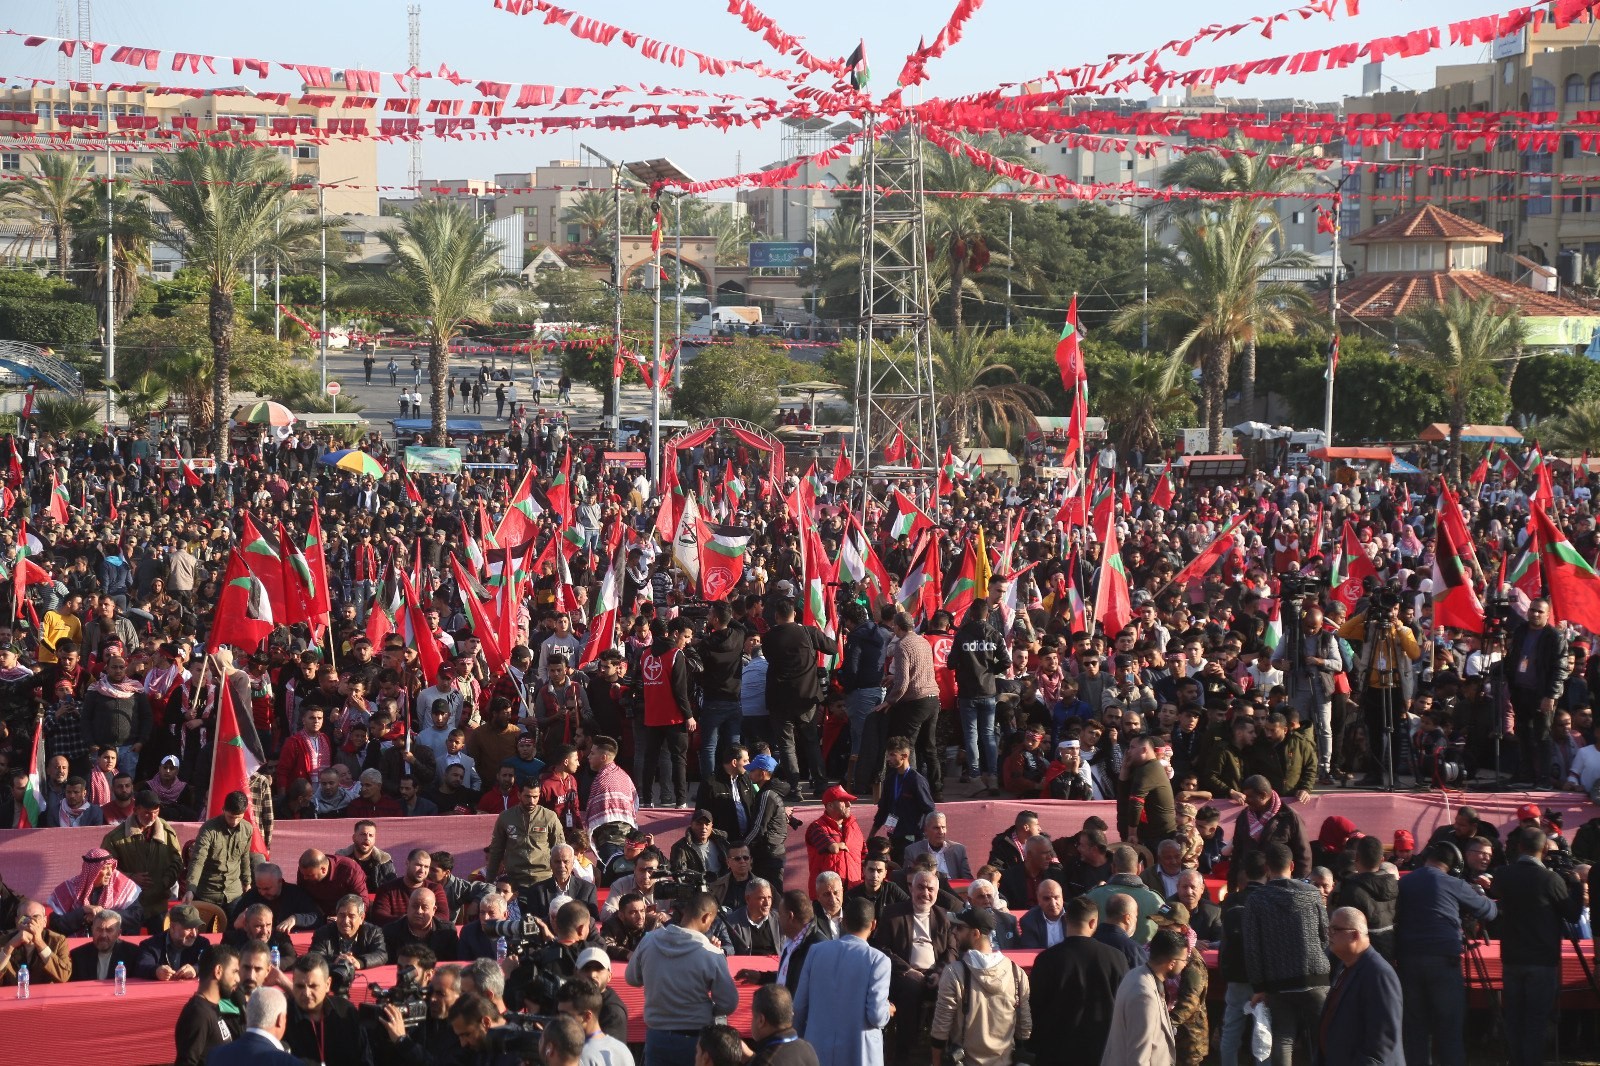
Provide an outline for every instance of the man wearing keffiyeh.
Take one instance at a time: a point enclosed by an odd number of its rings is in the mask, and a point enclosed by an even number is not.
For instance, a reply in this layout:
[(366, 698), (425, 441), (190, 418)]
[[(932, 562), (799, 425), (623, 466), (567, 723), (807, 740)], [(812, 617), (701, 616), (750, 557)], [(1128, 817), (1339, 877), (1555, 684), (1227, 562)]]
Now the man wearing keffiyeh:
[(80, 874), (59, 884), (50, 897), (50, 927), (68, 937), (85, 935), (96, 916), (104, 909), (119, 913), (126, 929), (138, 929), (141, 916), (141, 889), (131, 878), (119, 872), (116, 858), (107, 849), (95, 848), (83, 856)]

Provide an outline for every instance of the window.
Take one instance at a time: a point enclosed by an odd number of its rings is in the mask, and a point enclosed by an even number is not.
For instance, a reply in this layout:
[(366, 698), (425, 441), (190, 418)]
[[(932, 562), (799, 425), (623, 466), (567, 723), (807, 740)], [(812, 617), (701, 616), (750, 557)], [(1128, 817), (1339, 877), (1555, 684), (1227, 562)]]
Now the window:
[(305, 160), (313, 160), (317, 158), (317, 147), (313, 145), (297, 145), (294, 150), (294, 155), (296, 159)]
[(1303, 225), (1305, 221), (1305, 212), (1301, 211), (1295, 211), (1291, 213), (1291, 224), (1296, 225)]
[(1549, 110), (1555, 107), (1556, 100), (1554, 84), (1546, 79), (1535, 77), (1532, 81), (1529, 99), (1531, 110)]
[(1563, 102), (1568, 103), (1587, 102), (1587, 86), (1584, 78), (1577, 74), (1572, 74), (1565, 79), (1563, 93)]
[(581, 227), (574, 225), (567, 226), (566, 238), (567, 244), (577, 244), (581, 239)]
[(1539, 153), (1527, 153), (1522, 156), (1522, 169), (1531, 173), (1527, 181), (1527, 198), (1524, 202), (1526, 216), (1550, 215), (1553, 209), (1552, 202), (1553, 183), (1552, 176), (1552, 155), (1546, 151)]
[(41, 122), (50, 120), (52, 112), (50, 104), (41, 102), (35, 105), (35, 113)]
[(366, 238), (366, 233), (361, 230), (343, 230), (340, 235), (342, 240), (346, 243), (359, 245), (364, 243)]
[(100, 121), (102, 125), (105, 124), (107, 112), (105, 105), (101, 104), (95, 104), (91, 106), (91, 113), (95, 115)]
[(131, 104), (128, 107), (128, 114), (135, 116), (141, 116), (145, 114), (145, 109), (143, 105)]
[(20, 153), (16, 152), (5, 152), (0, 154), (0, 171), (10, 171), (14, 172), (20, 170)]
[(1569, 160), (1576, 157), (1578, 141), (1575, 135), (1567, 134), (1562, 136), (1561, 141), (1561, 158)]
[(112, 116), (124, 116), (129, 112), (126, 104), (113, 104), (110, 109)]
[(153, 211), (151, 216), (154, 223), (159, 226), (169, 225), (171, 222), (171, 213), (166, 211)]
[(1133, 159), (1123, 160), (1123, 168), (1124, 172), (1133, 173), (1135, 166)]
[(117, 156), (115, 159), (115, 173), (121, 175), (132, 174), (134, 167), (134, 158), (131, 156)]
[(1583, 197), (1581, 187), (1575, 186), (1562, 187), (1559, 198), (1561, 203), (1562, 213), (1567, 215), (1583, 213)]
[(71, 106), (66, 103), (59, 102), (54, 104), (54, 114), (57, 118), (71, 113)]
[(1600, 72), (1590, 76), (1588, 83), (1588, 101), (1593, 102), (1600, 101)]

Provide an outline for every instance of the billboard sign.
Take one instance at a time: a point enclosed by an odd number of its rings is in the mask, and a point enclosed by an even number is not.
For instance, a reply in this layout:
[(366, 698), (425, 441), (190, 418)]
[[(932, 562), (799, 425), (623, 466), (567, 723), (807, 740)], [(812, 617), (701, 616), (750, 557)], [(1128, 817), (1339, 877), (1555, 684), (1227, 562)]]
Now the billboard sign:
[(749, 268), (797, 268), (809, 265), (814, 255), (812, 242), (802, 241), (800, 242), (753, 242), (748, 245)]

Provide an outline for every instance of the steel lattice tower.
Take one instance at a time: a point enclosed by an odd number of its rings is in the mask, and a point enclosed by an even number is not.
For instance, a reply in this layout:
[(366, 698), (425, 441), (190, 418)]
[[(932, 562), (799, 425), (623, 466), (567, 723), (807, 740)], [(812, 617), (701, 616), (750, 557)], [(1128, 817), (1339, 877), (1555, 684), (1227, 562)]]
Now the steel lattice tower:
[[(938, 437), (931, 346), (932, 298), (928, 268), (921, 137), (910, 125), (880, 139), (869, 124), (862, 175), (861, 281), (856, 374), (857, 449), (863, 474), (871, 469), (873, 455), (903, 430), (908, 447), (919, 453), (923, 471), (934, 471), (938, 461)], [(897, 351), (910, 338), (909, 351)]]
[[(412, 70), (420, 70), (421, 59), (420, 40), (420, 5), (413, 4), (407, 6), (408, 26), (408, 60)], [(422, 139), (419, 134), (412, 139), (409, 150), (408, 185), (412, 186), (413, 195), (421, 197), (422, 169)], [(420, 100), (420, 80), (413, 76), (410, 80), (409, 98), (413, 101)]]

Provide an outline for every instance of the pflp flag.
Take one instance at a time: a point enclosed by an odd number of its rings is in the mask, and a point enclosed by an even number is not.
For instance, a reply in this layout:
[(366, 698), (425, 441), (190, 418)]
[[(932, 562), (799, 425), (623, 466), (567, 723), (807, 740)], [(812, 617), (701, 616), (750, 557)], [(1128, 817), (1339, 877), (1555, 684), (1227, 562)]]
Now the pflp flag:
[(842, 444), (832, 471), (832, 479), (835, 484), (841, 483), (850, 477), (853, 470), (853, 466)]
[(694, 493), (685, 497), (683, 510), (672, 540), (672, 557), (691, 582), (698, 587), (700, 580), (700, 544), (699, 540), (700, 508)]
[(1154, 507), (1160, 508), (1164, 510), (1172, 507), (1175, 500), (1175, 491), (1171, 471), (1171, 463), (1169, 459), (1158, 477), (1150, 498), (1150, 504)]
[(275, 618), (270, 597), (263, 581), (250, 570), (246, 559), (237, 549), (230, 553), (207, 645), (208, 653), (214, 652), (225, 643), (246, 652), (254, 652), (275, 628)]
[(726, 526), (713, 526), (702, 522), (700, 550), (700, 573), (702, 594), (708, 602), (724, 601), (738, 585), (743, 576), (746, 555), (752, 534), (750, 530)]
[(1357, 536), (1353, 523), (1347, 519), (1343, 526), (1340, 551), (1341, 563), (1336, 581), (1331, 581), (1333, 598), (1343, 603), (1348, 611), (1353, 611), (1355, 604), (1363, 594), (1367, 578), (1377, 578), (1378, 572)]
[(905, 459), (907, 447), (903, 431), (897, 429), (894, 438), (883, 448), (883, 460), (886, 465), (896, 465), (902, 463)]

